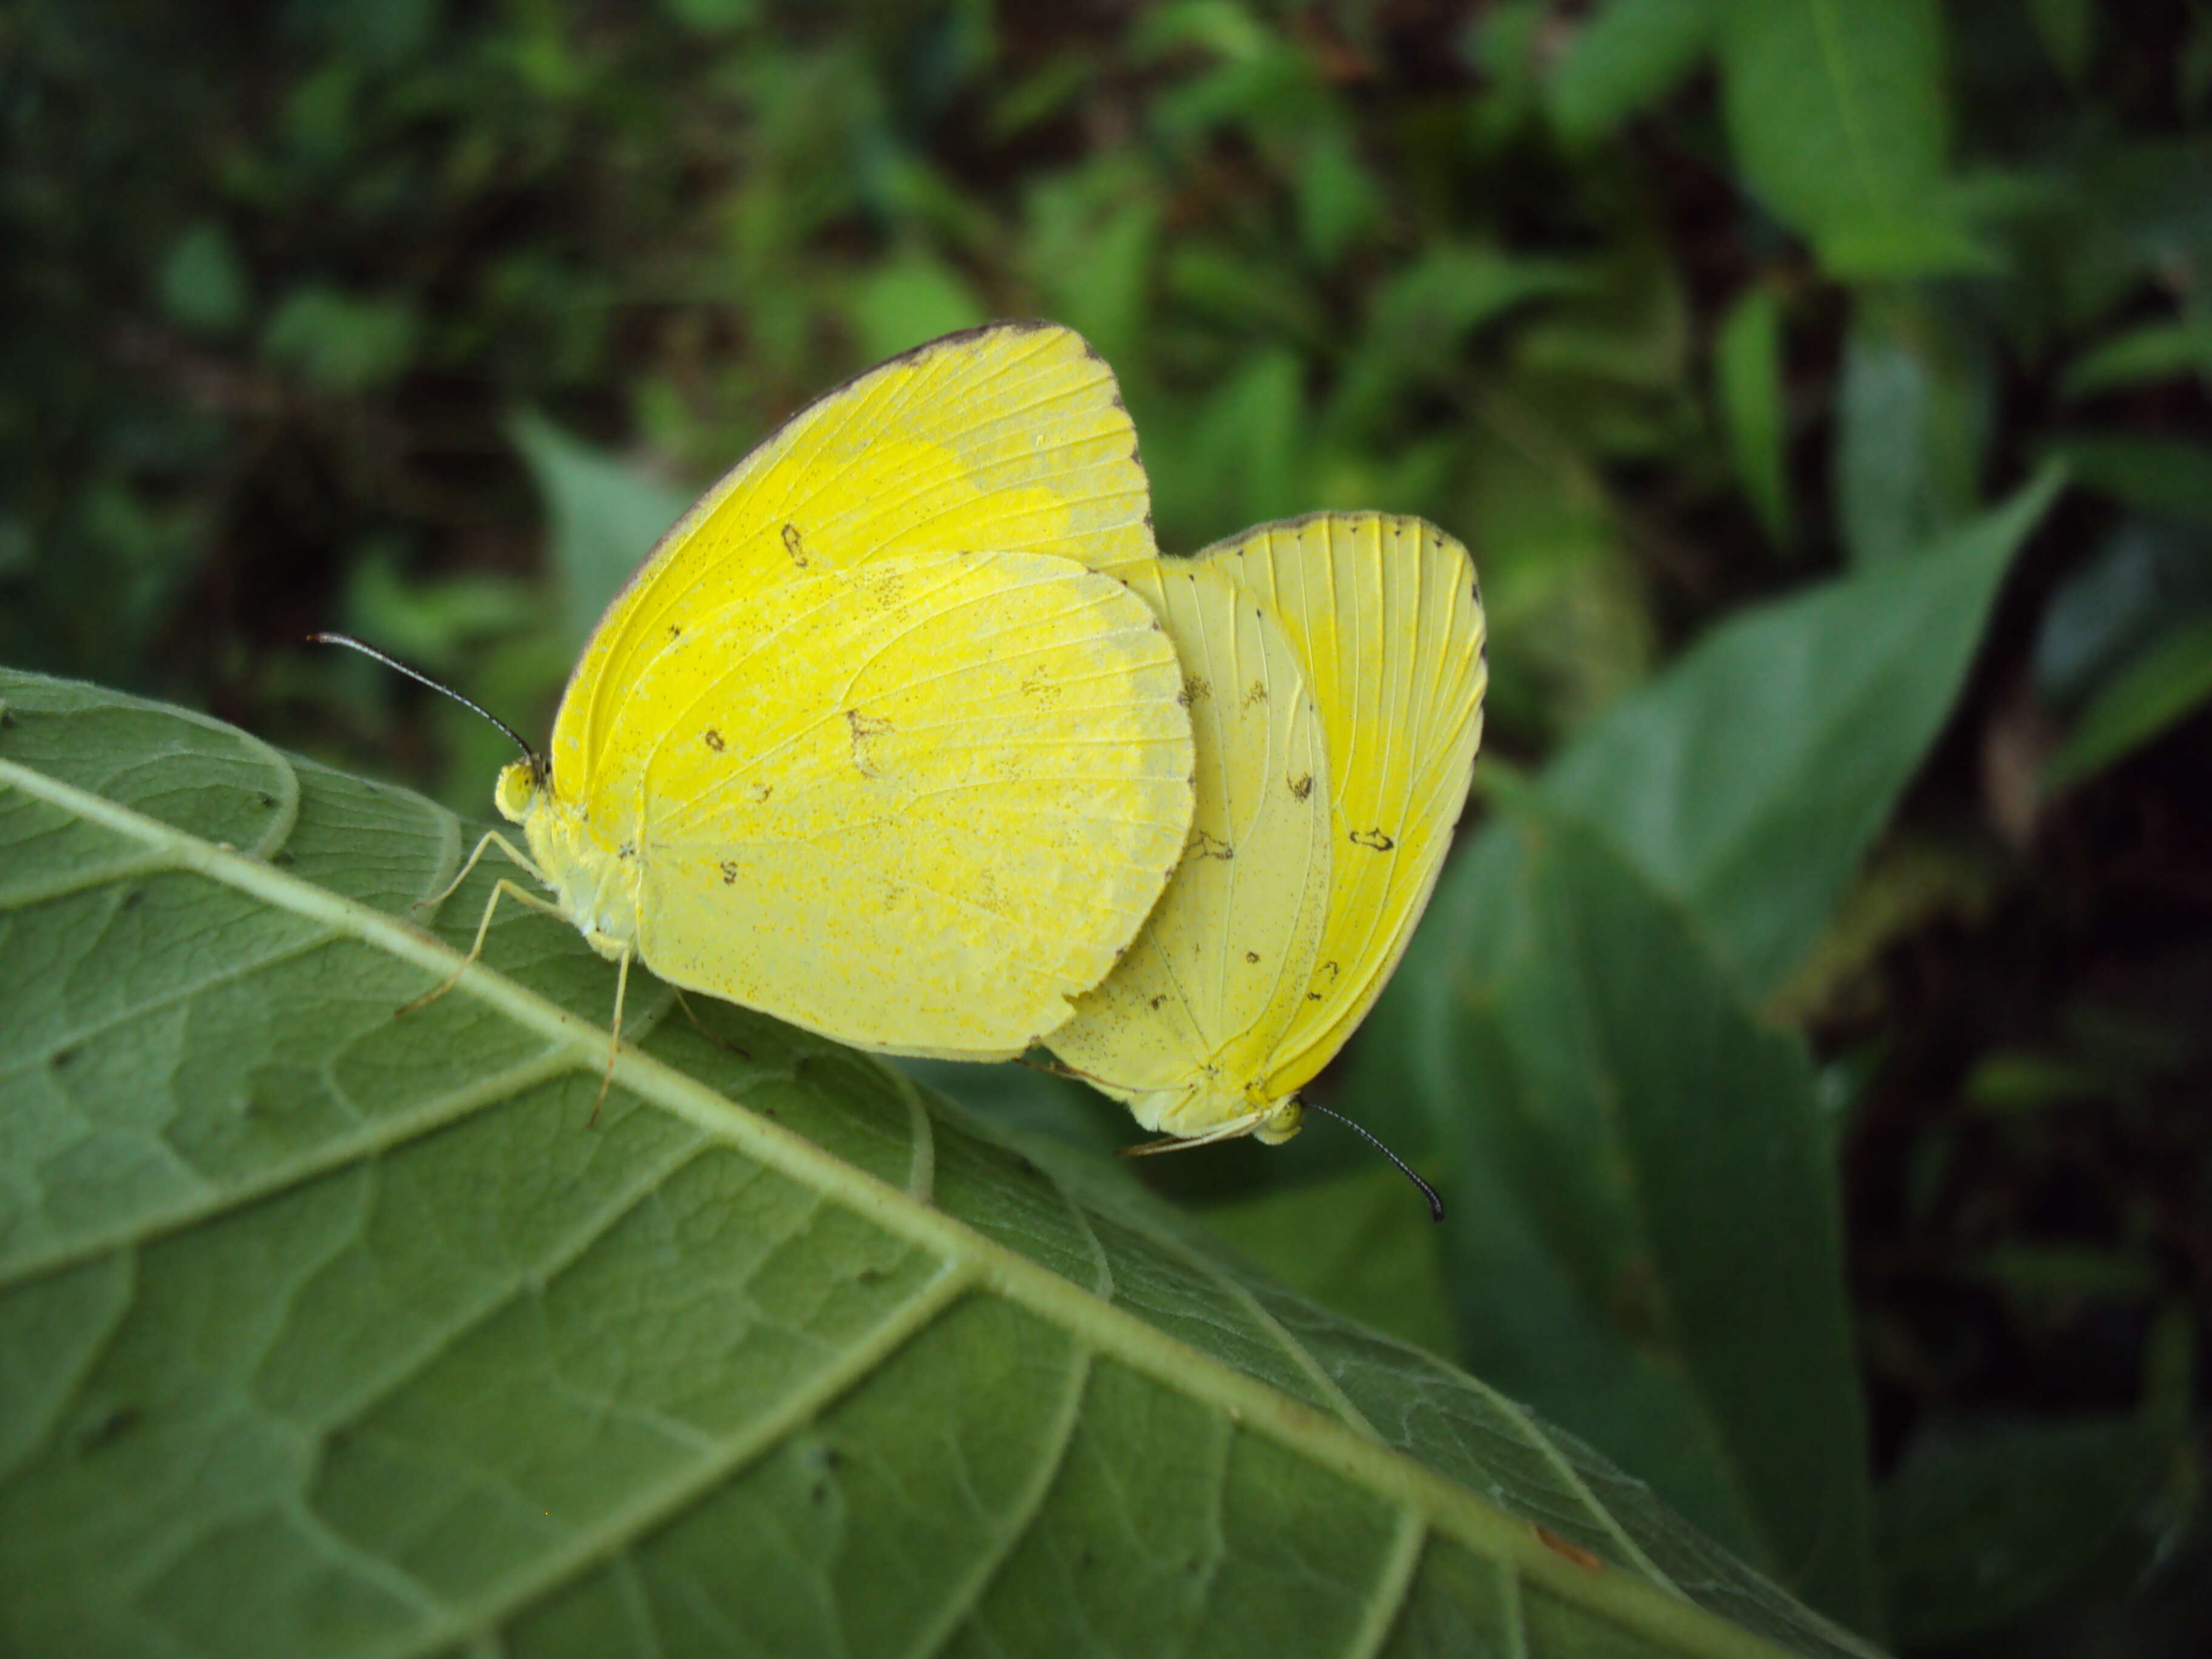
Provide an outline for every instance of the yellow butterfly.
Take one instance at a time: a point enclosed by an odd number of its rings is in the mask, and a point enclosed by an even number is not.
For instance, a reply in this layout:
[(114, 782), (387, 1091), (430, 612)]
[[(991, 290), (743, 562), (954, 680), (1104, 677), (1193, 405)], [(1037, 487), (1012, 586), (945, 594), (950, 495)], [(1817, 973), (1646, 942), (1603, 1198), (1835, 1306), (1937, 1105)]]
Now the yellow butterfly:
[(1199, 758), (1197, 814), (1178, 873), (1122, 962), (1046, 1042), (1059, 1058), (1179, 1145), (1252, 1134), (1269, 1145), (1288, 1139), (1302, 1121), (1297, 1092), (1336, 1054), (1381, 992), (1429, 898), (1468, 792), (1486, 683), (1483, 617), (1471, 561), (1462, 544), (1420, 520), (1371, 514), (1324, 514), (1258, 527), (1188, 560), (1161, 560), (1122, 574), (1157, 606), (1182, 658)]
[(509, 764), (496, 782), (497, 809), (521, 827), (527, 854), (495, 833), (470, 858), (495, 845), (554, 893), (551, 902), (502, 880), (477, 931), (474, 957), (501, 893), (568, 920), (623, 971), (635, 957), (665, 981), (749, 1005), (853, 1045), (890, 1052), (973, 1059), (1012, 1057), (1058, 1026), (1127, 945), (1173, 872), (1194, 810), (1193, 742), (1175, 649), (1145, 601), (1089, 564), (1141, 563), (1153, 554), (1146, 483), (1110, 370), (1069, 330), (1018, 322), (948, 336), (872, 368), (796, 415), (711, 489), (672, 530), (599, 623), (560, 702), (549, 755)]

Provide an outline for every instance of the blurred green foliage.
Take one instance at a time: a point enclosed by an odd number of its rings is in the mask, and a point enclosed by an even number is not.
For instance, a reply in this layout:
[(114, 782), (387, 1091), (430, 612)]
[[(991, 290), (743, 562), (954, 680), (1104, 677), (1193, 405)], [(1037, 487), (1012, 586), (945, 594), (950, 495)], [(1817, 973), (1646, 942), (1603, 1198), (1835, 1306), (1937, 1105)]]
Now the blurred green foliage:
[[(2149, 1568), (2190, 1550), (2212, 1268), (2204, 1000), (2212, 994), (2212, 849), (2200, 783), (2212, 754), (2212, 9), (2176, 0), (1502, 0), (1060, 6), (963, 0), (829, 9), (744, 0), (399, 0), (178, 8), (143, 0), (19, 0), (0, 23), (0, 659), (195, 701), (293, 745), (368, 760), (476, 807), (503, 740), (360, 662), (295, 649), (311, 627), (349, 626), (536, 729), (599, 604), (690, 495), (804, 399), (880, 356), (994, 315), (1043, 314), (1080, 328), (1115, 366), (1142, 437), (1163, 545), (1183, 552), (1255, 520), (1328, 506), (1425, 513), (1475, 550), (1492, 630), (1489, 744), (1502, 809), (1447, 876), (1432, 923), (1329, 1097), (1396, 1138), (1458, 1206), (1441, 1240), (1377, 1208), (1358, 1146), (1319, 1125), (1280, 1154), (1228, 1148), (1161, 1171), (1286, 1278), (1428, 1342), (1452, 1319), (1464, 1358), (1644, 1474), (1762, 1571), (1914, 1651), (2054, 1651), (2112, 1638)], [(1095, 1145), (1099, 1114), (1054, 1079), (955, 1079), (974, 1100)], [(2200, 1637), (2166, 1610), (2136, 1635), (2185, 1651)]]

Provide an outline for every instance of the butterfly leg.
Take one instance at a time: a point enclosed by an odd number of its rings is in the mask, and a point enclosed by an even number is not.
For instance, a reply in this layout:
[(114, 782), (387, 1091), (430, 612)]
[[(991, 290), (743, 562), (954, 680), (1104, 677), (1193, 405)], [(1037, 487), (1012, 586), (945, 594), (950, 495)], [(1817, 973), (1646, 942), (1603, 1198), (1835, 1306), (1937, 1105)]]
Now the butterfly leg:
[(672, 986), (677, 1000), (692, 1025), (700, 1035), (716, 1046), (742, 1059), (752, 1060), (750, 1051), (714, 1034), (702, 1022), (681, 989)]
[(449, 992), (469, 966), (480, 958), (489, 925), (501, 896), (510, 896), (529, 907), (565, 921), (564, 915), (553, 902), (502, 878), (496, 883), (484, 908), (471, 948), (451, 975), (429, 991), (402, 1006), (395, 1013), (403, 1016), (420, 1009)]
[(1253, 1133), (1275, 1109), (1270, 1107), (1226, 1121), (1200, 1133), (1188, 1137), (1170, 1136), (1115, 1149), (1119, 1156), (1129, 1157), (1146, 1156), (1199, 1147)]
[(550, 885), (535, 863), (499, 831), (489, 831), (482, 836), (455, 876), (438, 893), (418, 901), (413, 908), (428, 908), (441, 904), (456, 890), (474, 868), (488, 848), (495, 846), (521, 869), (544, 884)]
[(627, 981), (633, 952), (626, 948), (619, 959), (617, 993), (613, 1018), (610, 1032), (607, 1060), (599, 1088), (586, 1127), (594, 1125), (611, 1086), (616, 1063), (619, 1054)]

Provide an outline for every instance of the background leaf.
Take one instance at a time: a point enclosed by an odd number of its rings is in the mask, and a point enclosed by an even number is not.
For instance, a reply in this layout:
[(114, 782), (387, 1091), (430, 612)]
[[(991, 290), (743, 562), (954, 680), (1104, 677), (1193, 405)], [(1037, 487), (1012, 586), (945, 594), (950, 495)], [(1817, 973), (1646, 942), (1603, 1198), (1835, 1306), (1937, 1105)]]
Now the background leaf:
[(1777, 6), (1753, 0), (1726, 0), (1722, 33), (1725, 107), (1735, 155), (1747, 182), (1770, 210), (1811, 240), (1830, 273), (1845, 278), (1939, 273), (1978, 268), (1988, 257), (1957, 218), (1945, 191), (1949, 114), (1944, 95), (1942, 15), (1934, 0), (1823, 0)]
[(1711, 49), (1722, 0), (1607, 0), (1584, 20), (1552, 76), (1547, 90), (1551, 117), (1563, 138), (1584, 143), (1602, 137), (1671, 90)]
[(1729, 314), (1715, 348), (1716, 386), (1738, 477), (1769, 537), (1779, 546), (1789, 543), (1791, 515), (1786, 463), (1788, 434), (1782, 358), (1782, 301), (1773, 289), (1759, 288), (1747, 292)]
[(1624, 1457), (1697, 1522), (1790, 1582), (1813, 1603), (1864, 1629), (1878, 1623), (1862, 1407), (1850, 1373), (1835, 1189), (1807, 1055), (1796, 1039), (1760, 1028), (1681, 912), (1597, 836), (1534, 793), (1513, 792), (1506, 810), (1439, 884), (1435, 915), (1397, 982), (1418, 1036), (1407, 1079), (1445, 1160), (1451, 1207), (1445, 1224), (1462, 1349), (1473, 1367)]
[(1837, 406), (1835, 480), (1838, 526), (1852, 563), (1867, 567), (1915, 555), (1979, 510), (1982, 472), (1990, 422), (1989, 369), (1975, 342), (1964, 337), (1943, 308), (1923, 294), (1863, 288), (1855, 297)]
[(544, 500), (550, 526), (549, 549), (561, 599), (564, 634), (572, 649), (580, 646), (605, 609), (662, 535), (691, 503), (691, 495), (580, 441), (532, 410), (514, 416), (509, 428)]
[(434, 936), (405, 918), (458, 866), (462, 826), (421, 799), (292, 759), (203, 717), (9, 673), (0, 731), (0, 1634), (10, 1651), (379, 1654), (493, 1643), (513, 1653), (1064, 1648), (1424, 1650), (1442, 1627), (1537, 1651), (1866, 1652), (1666, 1516), (1636, 1485), (1480, 1384), (1242, 1271), (1112, 1169), (1000, 1141), (875, 1063), (720, 1004), (695, 1030), (657, 988), (637, 997), (612, 1096), (592, 1126), (611, 972), (566, 926), (517, 911), (450, 994), (402, 1020), (392, 1010), (445, 974), (487, 890), (482, 871), (438, 913)]
[(1544, 778), (1547, 796), (1596, 825), (1660, 886), (1689, 908), (1754, 997), (1773, 988), (1814, 943), (1839, 891), (1949, 713), (2010, 559), (2058, 493), (2057, 476), (2047, 476), (1934, 550), (1906, 563), (1838, 580), (1738, 618), (1713, 632), (1667, 673), (1570, 745)]
[(2063, 748), (2051, 760), (2044, 772), (2046, 787), (2061, 788), (2096, 773), (2148, 741), (2212, 699), (2212, 616), (2199, 615), (2172, 626), (2114, 672), (2087, 703)]

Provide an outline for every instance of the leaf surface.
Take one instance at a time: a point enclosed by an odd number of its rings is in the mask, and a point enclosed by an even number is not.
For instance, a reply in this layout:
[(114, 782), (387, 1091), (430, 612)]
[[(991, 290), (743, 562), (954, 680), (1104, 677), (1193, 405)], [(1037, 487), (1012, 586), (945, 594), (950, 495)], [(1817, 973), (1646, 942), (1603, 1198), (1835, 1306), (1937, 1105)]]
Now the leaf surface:
[(1772, 213), (1813, 241), (1828, 273), (1840, 278), (1944, 273), (1983, 267), (1989, 257), (1959, 221), (1943, 186), (1948, 141), (1941, 13), (1934, 0), (1808, 0), (1778, 6), (1762, 0), (1724, 0), (1721, 34), (1725, 113), (1735, 156), (1749, 187)]
[(514, 908), (450, 994), (402, 1019), (393, 1011), (452, 972), (492, 878), (480, 868), (424, 928), (414, 907), (455, 871), (469, 832), (424, 800), (291, 758), (213, 721), (73, 684), (0, 678), (0, 1650), (177, 1655), (715, 1652), (1864, 1652), (1682, 1523), (1604, 1461), (1441, 1361), (1321, 1311), (1244, 1269), (1096, 1159), (1004, 1142), (876, 1062), (720, 1005), (695, 1030), (659, 989), (637, 984), (607, 1104), (592, 1127), (612, 975), (567, 927)]
[(1838, 1203), (1808, 1058), (1798, 1037), (1760, 1026), (1685, 915), (1597, 835), (1531, 789), (1492, 790), (1504, 809), (1446, 874), (1401, 975), (1408, 1089), (1425, 1110), (1451, 1201), (1446, 1245), (1462, 1352), (1475, 1370), (1626, 1459), (1698, 1523), (1789, 1580), (1815, 1605), (1865, 1626), (1877, 1618), (1863, 1419), (1844, 1299)]
[(1755, 997), (1771, 990), (1814, 944), (1844, 884), (1951, 711), (2009, 560), (2057, 493), (2057, 476), (2047, 476), (1917, 558), (1827, 583), (1715, 628), (1665, 674), (1602, 718), (1573, 743), (1544, 775), (1547, 794), (1596, 825), (1665, 891), (1689, 906)]

